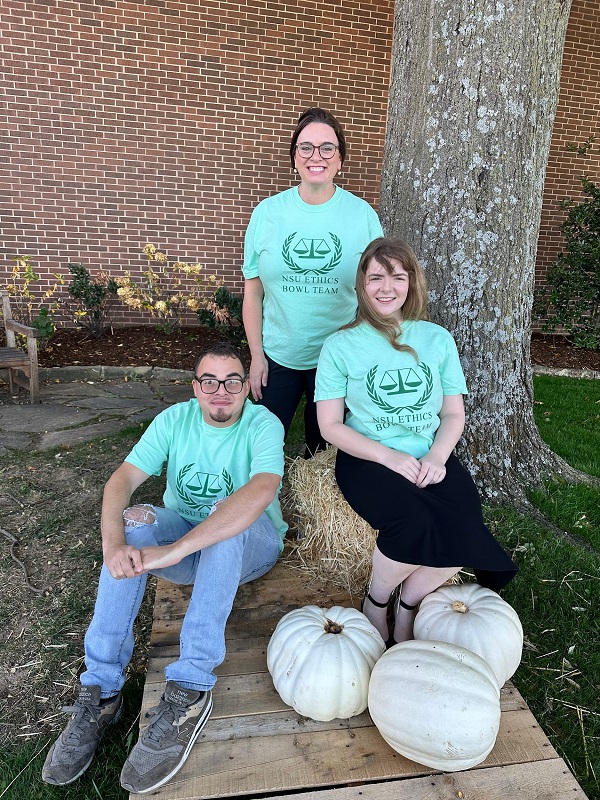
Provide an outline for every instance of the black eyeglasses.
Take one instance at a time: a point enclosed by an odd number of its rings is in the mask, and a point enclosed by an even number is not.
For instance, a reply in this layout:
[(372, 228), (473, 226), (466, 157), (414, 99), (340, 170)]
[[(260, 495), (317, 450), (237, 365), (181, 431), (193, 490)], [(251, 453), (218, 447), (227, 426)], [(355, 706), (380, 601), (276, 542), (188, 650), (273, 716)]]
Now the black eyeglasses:
[(317, 147), (308, 142), (304, 142), (296, 145), (296, 149), (299, 155), (304, 158), (311, 158), (316, 148), (318, 150), (321, 157), (327, 160), (332, 158), (338, 149), (338, 147), (332, 143), (326, 142)]
[(241, 378), (230, 378), (223, 380), (219, 380), (212, 378), (200, 378), (195, 375), (195, 379), (199, 385), (202, 392), (206, 394), (213, 394), (218, 392), (220, 385), (223, 385), (226, 391), (231, 394), (237, 394), (241, 392), (247, 377)]

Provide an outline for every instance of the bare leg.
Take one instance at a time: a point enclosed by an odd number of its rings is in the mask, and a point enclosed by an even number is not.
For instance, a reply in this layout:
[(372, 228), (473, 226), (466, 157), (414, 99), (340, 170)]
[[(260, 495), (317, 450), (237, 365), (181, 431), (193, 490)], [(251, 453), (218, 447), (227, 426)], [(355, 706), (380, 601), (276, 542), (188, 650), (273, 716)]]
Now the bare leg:
[[(372, 570), (372, 576), (368, 591), (372, 598), (379, 603), (386, 603), (394, 589), (406, 579), (414, 571), (420, 566), (394, 561), (384, 556), (376, 546), (373, 553)], [(389, 632), (387, 620), (387, 609), (378, 607), (365, 598), (363, 612), (378, 631), (385, 642), (389, 637)]]
[[(406, 605), (417, 606), (425, 596), (436, 589), (460, 571), (460, 567), (437, 568), (425, 566), (419, 566), (412, 571), (402, 584), (401, 599)], [(393, 637), (396, 643), (413, 639), (413, 624), (417, 609), (411, 611), (397, 604)]]

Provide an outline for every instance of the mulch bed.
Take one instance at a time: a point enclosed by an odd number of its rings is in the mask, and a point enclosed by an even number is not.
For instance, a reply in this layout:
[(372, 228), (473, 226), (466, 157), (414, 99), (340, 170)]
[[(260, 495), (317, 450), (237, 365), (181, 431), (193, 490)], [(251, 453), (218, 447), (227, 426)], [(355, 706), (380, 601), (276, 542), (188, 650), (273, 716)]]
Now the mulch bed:
[[(39, 356), (40, 367), (55, 367), (81, 365), (124, 366), (156, 366), (187, 370), (193, 369), (198, 352), (203, 345), (220, 338), (220, 334), (213, 329), (203, 326), (187, 328), (172, 334), (165, 334), (152, 325), (116, 328), (99, 339), (90, 338), (85, 331), (74, 329), (60, 329)], [(534, 334), (531, 343), (532, 364), (558, 368), (600, 370), (600, 351), (578, 349), (574, 347), (563, 337)]]
[[(193, 369), (197, 354), (202, 345), (221, 337), (218, 332), (205, 326), (191, 327), (169, 335), (161, 332), (151, 325), (119, 328), (99, 339), (88, 338), (83, 331), (72, 329), (60, 329), (46, 349), (40, 355), (40, 365), (46, 367), (80, 365), (131, 366), (158, 366), (189, 370)], [(560, 368), (600, 370), (600, 351), (577, 349), (564, 338), (534, 334), (531, 344), (532, 364)]]
[(39, 354), (39, 362), (42, 367), (76, 366), (81, 365), (165, 367), (175, 369), (190, 370), (194, 368), (198, 353), (204, 345), (223, 338), (216, 330), (203, 326), (183, 329), (171, 334), (165, 334), (151, 325), (132, 327), (116, 328), (99, 339), (89, 338), (84, 331), (69, 329), (62, 329), (57, 332), (45, 350)]

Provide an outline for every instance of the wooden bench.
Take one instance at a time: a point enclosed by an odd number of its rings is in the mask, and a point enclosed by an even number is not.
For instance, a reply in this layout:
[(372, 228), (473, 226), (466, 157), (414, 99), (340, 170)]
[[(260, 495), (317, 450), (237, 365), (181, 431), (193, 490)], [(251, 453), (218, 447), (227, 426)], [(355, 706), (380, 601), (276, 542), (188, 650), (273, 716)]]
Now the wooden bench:
[[(545, 735), (521, 695), (509, 681), (502, 690), (500, 731), (493, 751), (479, 767), (456, 773), (440, 773), (410, 761), (391, 749), (377, 731), (367, 712), (350, 719), (316, 722), (300, 716), (282, 702), (274, 687), (266, 665), (266, 648), (273, 629), (284, 612), (311, 603), (322, 607), (359, 605), (348, 593), (322, 586), (281, 561), (264, 578), (240, 588), (226, 629), (227, 657), (217, 671), (219, 678), (213, 693), (214, 711), (184, 766), (171, 783), (151, 794), (157, 800), (194, 800), (231, 797), (256, 798), (268, 794), (272, 800), (447, 800), (483, 798), (497, 800), (518, 796), (522, 800), (585, 800), (586, 796)], [(164, 666), (178, 656), (181, 623), (189, 598), (189, 589), (159, 581), (155, 601), (150, 656), (141, 715), (158, 701), (164, 688)]]
[[(14, 394), (15, 385), (20, 386), (28, 390), (30, 394), (30, 400), (32, 404), (39, 402), (39, 380), (37, 346), (38, 331), (32, 327), (19, 323), (12, 318), (9, 293), (3, 289), (0, 293), (2, 297), (3, 318), (7, 347), (0, 347), (0, 368), (7, 369), (10, 391)], [(27, 338), (27, 351), (23, 350), (17, 346), (15, 334), (21, 334)]]

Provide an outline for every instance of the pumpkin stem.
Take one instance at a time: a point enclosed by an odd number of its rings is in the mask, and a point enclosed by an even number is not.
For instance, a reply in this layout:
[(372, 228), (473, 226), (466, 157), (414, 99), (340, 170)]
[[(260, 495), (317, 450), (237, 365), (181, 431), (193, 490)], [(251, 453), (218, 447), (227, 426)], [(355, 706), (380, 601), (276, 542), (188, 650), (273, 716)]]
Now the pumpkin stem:
[(461, 613), (467, 613), (469, 610), (468, 606), (462, 601), (457, 600), (452, 602), (452, 610)]
[(324, 627), (325, 633), (339, 634), (344, 630), (344, 626), (331, 620), (326, 617), (326, 623)]

